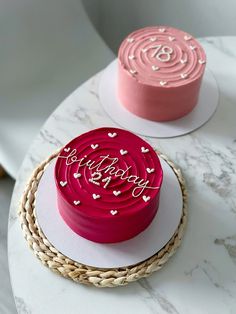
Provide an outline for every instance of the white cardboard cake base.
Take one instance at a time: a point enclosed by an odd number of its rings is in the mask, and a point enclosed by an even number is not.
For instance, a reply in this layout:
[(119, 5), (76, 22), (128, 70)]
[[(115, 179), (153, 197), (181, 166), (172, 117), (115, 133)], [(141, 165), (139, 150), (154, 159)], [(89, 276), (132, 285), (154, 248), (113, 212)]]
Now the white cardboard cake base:
[(181, 189), (177, 178), (171, 167), (167, 163), (161, 159), (161, 163), (164, 175), (160, 198), (159, 208), (156, 216), (148, 228), (137, 236), (129, 240), (113, 244), (103, 244), (97, 243), (87, 240), (73, 232), (66, 224), (61, 217), (57, 208), (56, 195), (56, 189), (54, 181), (54, 170), (55, 160), (52, 161), (45, 171), (39, 183), (36, 198), (36, 203), (35, 207), (37, 220), (43, 232), (52, 245), (63, 254), (77, 262), (87, 265), (102, 268), (113, 268), (129, 266), (140, 262), (148, 258), (158, 252), (171, 238), (178, 227), (182, 214), (183, 202)]
[(117, 79), (117, 59), (108, 65), (108, 66), (104, 71), (102, 75), (99, 87), (99, 95), (101, 103), (103, 107), (112, 120), (121, 126), (131, 131), (145, 136), (149, 136), (159, 138), (163, 138), (180, 136), (191, 132), (198, 128), (208, 121), (214, 113), (218, 104), (219, 94), (216, 81), (212, 73), (207, 68), (206, 70), (203, 79), (198, 103), (191, 113), (175, 121), (161, 122), (157, 122), (144, 119), (135, 115), (130, 112), (119, 103), (116, 93)]

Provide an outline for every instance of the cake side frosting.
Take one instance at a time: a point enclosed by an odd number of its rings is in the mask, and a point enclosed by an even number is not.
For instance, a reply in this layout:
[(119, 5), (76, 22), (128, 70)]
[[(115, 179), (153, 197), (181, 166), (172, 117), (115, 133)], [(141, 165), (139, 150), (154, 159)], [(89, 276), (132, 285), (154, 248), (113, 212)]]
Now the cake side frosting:
[(122, 43), (119, 49), (118, 58), (118, 76), (117, 93), (122, 105), (135, 114), (146, 119), (157, 121), (166, 121), (178, 119), (191, 111), (197, 103), (202, 79), (204, 73), (206, 62), (206, 56), (204, 50), (194, 37), (183, 31), (167, 26), (153, 26), (144, 28), (136, 31), (127, 36)]
[(114, 128), (101, 128), (83, 134), (73, 140), (63, 148), (57, 160), (55, 168), (55, 177), (57, 188), (59, 210), (64, 220), (74, 231), (88, 239), (99, 242), (115, 242), (124, 240), (133, 236), (145, 229), (156, 214), (163, 174), (159, 160), (155, 152), (150, 145), (135, 135), (127, 131)]

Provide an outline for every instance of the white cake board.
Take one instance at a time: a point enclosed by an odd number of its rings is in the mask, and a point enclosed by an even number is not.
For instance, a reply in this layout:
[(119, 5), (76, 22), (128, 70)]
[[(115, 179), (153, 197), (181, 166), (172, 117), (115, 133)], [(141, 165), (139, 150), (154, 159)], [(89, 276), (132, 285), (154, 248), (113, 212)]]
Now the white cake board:
[(36, 198), (36, 203), (35, 207), (37, 220), (41, 229), (47, 238), (54, 247), (63, 254), (73, 260), (86, 265), (102, 268), (113, 268), (129, 266), (140, 262), (148, 258), (156, 253), (168, 242), (175, 232), (180, 222), (182, 214), (183, 202), (181, 189), (177, 178), (171, 167), (167, 163), (161, 159), (161, 164), (163, 168), (164, 177), (161, 191), (159, 208), (156, 216), (148, 228), (137, 236), (129, 240), (113, 244), (102, 244), (89, 241), (73, 232), (66, 224), (61, 217), (57, 208), (56, 193), (56, 187), (54, 181), (54, 170), (55, 160), (47, 167), (39, 183)]
[(125, 107), (122, 106), (118, 99), (116, 94), (117, 80), (117, 59), (108, 65), (108, 67), (103, 72), (99, 87), (99, 97), (102, 105), (107, 114), (111, 117), (111, 119), (119, 125), (133, 132), (141, 135), (159, 138), (164, 138), (180, 136), (191, 132), (200, 127), (210, 119), (216, 110), (218, 104), (219, 94), (216, 80), (210, 70), (206, 69), (203, 79), (198, 103), (191, 113), (181, 118), (174, 121), (164, 122), (156, 122), (141, 118), (128, 111)]

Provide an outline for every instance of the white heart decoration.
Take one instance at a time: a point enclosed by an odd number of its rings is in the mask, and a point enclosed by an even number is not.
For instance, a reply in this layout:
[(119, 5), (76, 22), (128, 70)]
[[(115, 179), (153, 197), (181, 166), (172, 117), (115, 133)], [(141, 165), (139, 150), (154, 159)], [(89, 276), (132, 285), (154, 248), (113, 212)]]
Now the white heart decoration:
[(155, 37), (151, 37), (150, 40), (152, 42), (156, 41), (157, 38)]
[(144, 53), (148, 51), (148, 49), (147, 48), (143, 48), (142, 51), (143, 53), (144, 51)]
[(131, 60), (134, 60), (135, 58), (135, 56), (134, 55), (130, 55), (127, 57)]
[(158, 66), (152, 65), (152, 70), (155, 71), (159, 70), (159, 67)]
[(134, 42), (134, 38), (127, 38), (127, 42), (131, 43)]
[(149, 174), (154, 172), (156, 170), (153, 168), (146, 168), (146, 170)]
[(188, 74), (186, 73), (182, 73), (181, 76), (181, 78), (185, 79), (186, 77), (187, 79)]
[(130, 72), (132, 75), (137, 74), (137, 71), (132, 69), (130, 69)]
[(165, 32), (165, 28), (161, 28), (160, 27), (159, 32)]
[(66, 152), (69, 152), (70, 151), (70, 147), (66, 148), (64, 148), (65, 153)]
[(165, 81), (160, 81), (160, 85), (163, 86), (167, 84), (167, 82)]
[(117, 196), (121, 194), (121, 191), (113, 191), (113, 193), (116, 197)]
[(195, 50), (196, 48), (196, 46), (193, 46), (191, 45), (189, 46), (191, 50)]
[(198, 59), (199, 64), (205, 64), (207, 62), (204, 60), (199, 59), (199, 61)]
[(94, 149), (95, 149), (100, 146), (97, 144), (91, 144), (91, 148)]
[(183, 64), (187, 63), (187, 59), (180, 59), (181, 64)]
[(149, 149), (144, 147), (141, 147), (141, 151), (142, 153), (146, 153), (149, 152)]
[(145, 196), (145, 195), (142, 197), (145, 202), (146, 202), (150, 200), (150, 196)]
[(95, 198), (95, 200), (100, 198), (102, 197), (98, 194), (93, 194), (92, 196), (94, 200)]
[(111, 210), (110, 212), (113, 216), (117, 214), (119, 212), (116, 210)]
[(189, 40), (193, 37), (186, 35), (184, 36), (184, 40), (188, 41)]
[(108, 136), (112, 138), (116, 137), (117, 135), (117, 133), (113, 132), (115, 133), (108, 133)]
[(121, 155), (124, 155), (128, 153), (128, 151), (126, 150), (121, 149), (120, 152)]
[(175, 37), (169, 36), (169, 41), (174, 41), (175, 39)]
[(75, 179), (80, 178), (81, 177), (81, 173), (74, 173), (73, 175)]
[(67, 185), (67, 181), (60, 181), (60, 185), (63, 187), (65, 187)]
[(73, 203), (75, 204), (73, 205), (77, 205), (76, 206), (80, 204), (80, 201), (78, 200), (76, 201), (75, 199)]

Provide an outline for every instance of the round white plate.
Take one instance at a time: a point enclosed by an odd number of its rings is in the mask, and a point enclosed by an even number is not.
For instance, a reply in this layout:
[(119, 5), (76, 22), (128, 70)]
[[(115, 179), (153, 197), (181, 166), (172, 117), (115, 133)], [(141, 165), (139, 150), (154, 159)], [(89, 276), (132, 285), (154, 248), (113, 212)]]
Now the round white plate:
[(218, 104), (219, 94), (216, 81), (209, 69), (206, 69), (203, 79), (198, 103), (191, 113), (175, 121), (163, 122), (156, 122), (144, 119), (137, 116), (130, 112), (119, 103), (116, 93), (117, 77), (117, 59), (108, 65), (108, 67), (103, 72), (99, 87), (99, 97), (103, 107), (112, 120), (121, 126), (135, 133), (142, 135), (160, 138), (174, 137), (186, 134), (193, 131), (201, 126), (209, 120), (214, 113)]
[(177, 178), (172, 169), (166, 162), (161, 159), (161, 164), (163, 168), (164, 177), (161, 191), (159, 208), (156, 216), (147, 229), (135, 237), (129, 240), (113, 244), (102, 244), (89, 241), (73, 232), (66, 224), (61, 217), (57, 208), (56, 191), (54, 180), (54, 170), (55, 160), (52, 161), (45, 171), (39, 183), (36, 199), (36, 215), (38, 223), (45, 235), (54, 247), (62, 253), (75, 261), (91, 266), (103, 268), (114, 268), (132, 265), (142, 261), (153, 255), (161, 249), (171, 238), (178, 227), (182, 214), (183, 201), (181, 189)]

